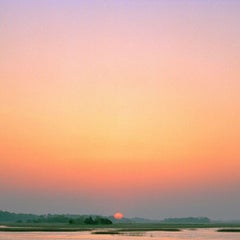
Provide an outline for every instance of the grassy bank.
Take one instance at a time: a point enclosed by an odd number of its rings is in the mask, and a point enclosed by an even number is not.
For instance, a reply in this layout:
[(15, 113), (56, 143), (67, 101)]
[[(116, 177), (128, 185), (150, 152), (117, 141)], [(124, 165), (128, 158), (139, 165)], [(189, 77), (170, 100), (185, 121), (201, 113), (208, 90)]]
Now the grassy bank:
[[(0, 231), (30, 232), (39, 231), (47, 231), (51, 232), (53, 231), (60, 232), (87, 231), (95, 231), (104, 234), (107, 230), (107, 232), (114, 231), (119, 232), (119, 231), (123, 232), (138, 231), (179, 231), (183, 229), (187, 229), (210, 228), (218, 228), (220, 232), (230, 232), (230, 230), (236, 232), (240, 231), (240, 223), (236, 224), (226, 223), (220, 223), (198, 224), (175, 224), (153, 223), (145, 223), (147, 224), (139, 223), (118, 224), (106, 225), (91, 225), (63, 224), (59, 223), (55, 224), (51, 223), (52, 224), (46, 223), (0, 223), (1, 227), (0, 226)], [(102, 228), (105, 231), (101, 231)]]
[(219, 232), (240, 232), (240, 228), (225, 228), (221, 229), (216, 230)]

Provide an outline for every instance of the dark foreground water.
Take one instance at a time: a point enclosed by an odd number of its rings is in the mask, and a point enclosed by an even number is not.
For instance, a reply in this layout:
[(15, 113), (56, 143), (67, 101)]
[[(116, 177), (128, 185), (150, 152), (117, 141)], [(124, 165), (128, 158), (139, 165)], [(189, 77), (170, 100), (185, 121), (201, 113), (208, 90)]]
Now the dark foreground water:
[(123, 235), (102, 235), (93, 234), (90, 232), (0, 232), (0, 240), (66, 240), (70, 239), (79, 240), (77, 239), (86, 240), (121, 240), (125, 239), (130, 240), (148, 240), (146, 239), (152, 240), (156, 239), (163, 240), (240, 240), (240, 233), (235, 233), (225, 232), (227, 233), (216, 232), (216, 229), (199, 229), (195, 230), (183, 230), (180, 232), (162, 232), (158, 231), (142, 232), (134, 232), (126, 233)]

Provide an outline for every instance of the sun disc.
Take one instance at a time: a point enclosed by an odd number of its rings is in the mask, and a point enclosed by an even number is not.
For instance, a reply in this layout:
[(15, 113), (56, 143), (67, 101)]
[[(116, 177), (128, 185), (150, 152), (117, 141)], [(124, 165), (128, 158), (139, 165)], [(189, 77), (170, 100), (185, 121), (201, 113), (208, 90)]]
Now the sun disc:
[(122, 219), (123, 218), (123, 214), (121, 212), (117, 212), (114, 214), (114, 218), (117, 219)]

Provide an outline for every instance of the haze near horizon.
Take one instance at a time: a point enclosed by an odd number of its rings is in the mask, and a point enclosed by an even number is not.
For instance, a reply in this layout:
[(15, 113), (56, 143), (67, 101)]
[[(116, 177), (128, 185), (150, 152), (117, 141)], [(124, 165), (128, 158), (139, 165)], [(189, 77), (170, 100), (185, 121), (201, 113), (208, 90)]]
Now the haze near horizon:
[(66, 0), (38, 0), (34, 1), (0, 0), (0, 164), (0, 209), (10, 211), (40, 213), (67, 213), (113, 215), (117, 210), (127, 217), (141, 217), (157, 219), (168, 217), (204, 216), (214, 219), (240, 219), (240, 193), (238, 189), (240, 182), (240, 142), (240, 28), (239, 24), (240, 2), (231, 0), (200, 0), (169, 1), (165, 0), (112, 1), (90, 0), (86, 1)]

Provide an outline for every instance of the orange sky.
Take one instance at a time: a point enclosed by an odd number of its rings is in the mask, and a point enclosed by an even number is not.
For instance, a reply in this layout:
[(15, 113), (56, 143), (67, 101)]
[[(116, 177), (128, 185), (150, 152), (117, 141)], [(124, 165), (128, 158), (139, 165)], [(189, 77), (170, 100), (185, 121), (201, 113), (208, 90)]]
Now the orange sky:
[[(240, 49), (239, 17), (240, 5), (237, 1), (222, 1), (202, 2), (194, 0), (180, 3), (164, 1), (85, 1), (62, 1), (58, 4), (50, 1), (27, 1), (21, 4), (16, 1), (4, 1), (0, 3), (2, 21), (0, 47), (0, 159), (1, 163), (0, 176), (4, 198), (2, 208), (18, 211), (55, 211), (62, 212), (62, 208), (52, 208), (44, 203), (48, 192), (56, 202), (60, 194), (75, 194), (77, 199), (72, 208), (64, 207), (64, 211), (79, 211), (76, 202), (86, 196), (93, 202), (89, 205), (84, 203), (80, 211), (99, 211), (94, 201), (102, 193), (109, 197), (109, 208), (105, 207), (101, 214), (109, 214), (118, 210), (123, 211), (135, 216), (141, 214), (148, 217), (161, 218), (161, 207), (156, 202), (153, 208), (159, 209), (154, 216), (152, 211), (146, 212), (134, 208), (125, 204), (128, 198), (135, 200), (140, 197), (145, 204), (152, 201), (151, 195), (160, 201), (161, 195), (154, 195), (158, 191), (165, 195), (178, 198), (184, 192), (190, 195), (189, 200), (195, 193), (195, 189), (210, 194), (212, 189), (217, 189), (224, 194), (234, 190), (240, 182), (239, 166), (240, 110)], [(29, 209), (21, 202), (9, 204), (9, 200), (19, 193), (24, 194), (37, 193), (43, 200)], [(235, 218), (237, 213), (231, 210), (227, 218)], [(224, 213), (212, 213), (213, 217), (225, 217)], [(175, 215), (186, 214), (178, 210)], [(237, 201), (240, 197), (234, 195)], [(213, 193), (213, 199), (217, 198)], [(210, 201), (208, 208), (212, 206)]]

